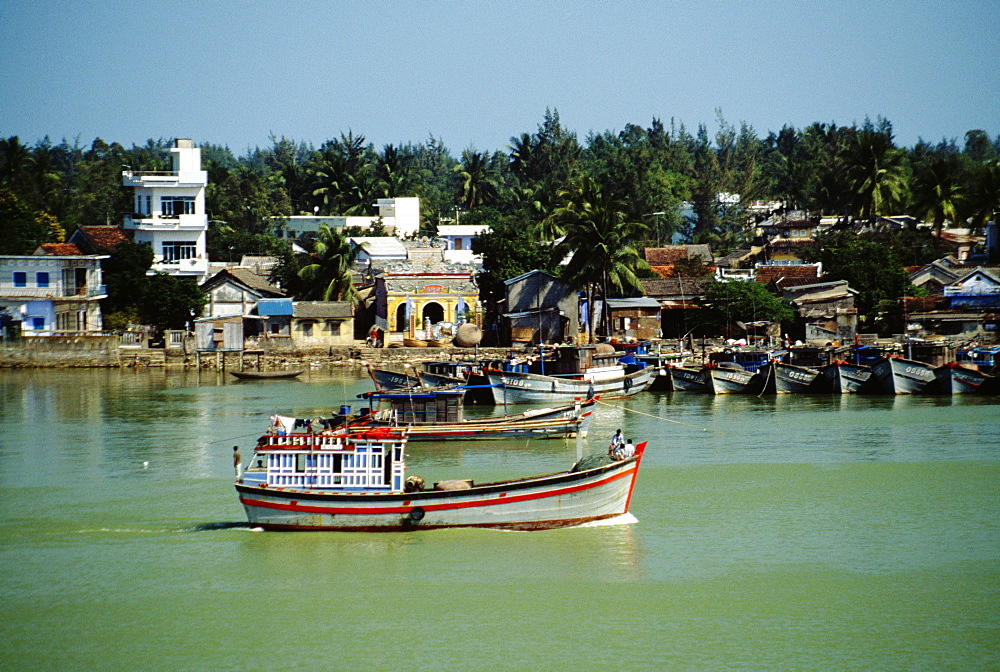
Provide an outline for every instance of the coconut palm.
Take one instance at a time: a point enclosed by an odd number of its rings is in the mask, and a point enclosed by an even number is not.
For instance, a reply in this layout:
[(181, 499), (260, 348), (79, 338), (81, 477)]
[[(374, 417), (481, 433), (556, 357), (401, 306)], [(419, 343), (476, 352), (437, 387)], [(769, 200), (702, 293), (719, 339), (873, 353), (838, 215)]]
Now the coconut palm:
[(569, 257), (562, 276), (572, 284), (586, 289), (589, 299), (596, 287), (601, 287), (603, 297), (608, 298), (610, 288), (621, 295), (635, 288), (641, 290), (637, 271), (648, 267), (633, 244), (647, 233), (648, 227), (642, 223), (626, 221), (624, 204), (604, 191), (594, 179), (584, 176), (571, 181), (569, 188), (560, 191), (561, 205), (544, 222), (545, 231), (551, 236), (562, 235), (553, 249), (553, 258), (559, 260)]
[(304, 284), (302, 299), (329, 301), (348, 300), (357, 301), (357, 296), (352, 281), (351, 267), (362, 246), (355, 246), (340, 232), (325, 225), (321, 225), (313, 244), (312, 257), (313, 261), (300, 269), (298, 275)]
[(872, 222), (877, 215), (888, 214), (891, 208), (902, 201), (906, 188), (904, 153), (894, 146), (890, 130), (878, 130), (868, 123), (851, 136), (843, 156), (845, 175), (853, 197), (853, 210), (856, 217)]
[(497, 193), (497, 184), (492, 174), (490, 152), (479, 152), (472, 149), (463, 150), (461, 165), (455, 166), (454, 170), (462, 180), (462, 192), (461, 201), (467, 208), (472, 209), (495, 198)]
[(953, 153), (933, 152), (915, 166), (913, 189), (915, 213), (926, 222), (931, 223), (935, 234), (939, 236), (946, 221), (958, 222), (963, 199), (963, 172), (960, 156)]
[(983, 230), (987, 222), (1000, 216), (1000, 159), (993, 159), (973, 169), (970, 188), (964, 203), (964, 210), (969, 222), (970, 230), (979, 233)]

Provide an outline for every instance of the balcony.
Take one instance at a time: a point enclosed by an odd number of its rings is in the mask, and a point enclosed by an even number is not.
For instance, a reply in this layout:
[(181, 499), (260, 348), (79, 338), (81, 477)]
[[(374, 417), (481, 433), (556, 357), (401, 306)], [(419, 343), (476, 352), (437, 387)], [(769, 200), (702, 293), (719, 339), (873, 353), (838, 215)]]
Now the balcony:
[(26, 300), (41, 299), (66, 300), (88, 300), (104, 298), (107, 293), (106, 285), (71, 286), (66, 287), (56, 284), (48, 288), (32, 287), (14, 287), (7, 285), (0, 288), (0, 297), (8, 299), (22, 299)]
[(207, 185), (207, 171), (186, 171), (182, 172), (166, 171), (124, 171), (122, 175), (124, 187), (198, 187)]
[(207, 216), (199, 214), (171, 215), (163, 215), (159, 213), (146, 214), (142, 213), (126, 214), (124, 228), (134, 230), (160, 231), (183, 230), (194, 230), (207, 229)]

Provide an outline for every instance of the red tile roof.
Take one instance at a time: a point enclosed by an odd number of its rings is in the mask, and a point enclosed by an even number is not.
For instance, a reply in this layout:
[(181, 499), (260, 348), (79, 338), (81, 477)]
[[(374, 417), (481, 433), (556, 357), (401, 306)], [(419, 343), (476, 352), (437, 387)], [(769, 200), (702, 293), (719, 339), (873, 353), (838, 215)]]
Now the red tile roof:
[(69, 243), (47, 243), (40, 245), (42, 254), (56, 256), (79, 256), (83, 254), (79, 248), (75, 244)]
[(814, 265), (780, 265), (776, 266), (759, 266), (756, 270), (756, 281), (765, 284), (770, 282), (779, 278), (809, 278), (814, 279), (818, 278), (818, 268)]
[(97, 249), (104, 249), (111, 250), (123, 243), (128, 241), (128, 237), (120, 227), (114, 226), (80, 226), (79, 230), (91, 243)]

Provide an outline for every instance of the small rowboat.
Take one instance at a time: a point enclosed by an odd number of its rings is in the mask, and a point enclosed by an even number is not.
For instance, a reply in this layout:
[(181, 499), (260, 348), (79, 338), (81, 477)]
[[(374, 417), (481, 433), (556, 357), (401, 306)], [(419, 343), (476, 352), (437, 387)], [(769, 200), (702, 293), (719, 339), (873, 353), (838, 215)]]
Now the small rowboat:
[(479, 527), (522, 530), (558, 528), (621, 516), (629, 511), (633, 490), (646, 442), (638, 443), (632, 456), (617, 460), (600, 454), (579, 459), (570, 469), (557, 473), (489, 483), (460, 480), (441, 481), (426, 489), (422, 478), (405, 475), (406, 430), (383, 429), (300, 435), (270, 436), (256, 448), (249, 470), (234, 484), (251, 526), (270, 530), (390, 531), (466, 527)]
[(286, 379), (295, 378), (305, 371), (300, 369), (291, 371), (243, 371), (241, 372), (231, 371), (230, 374), (241, 380), (267, 380)]

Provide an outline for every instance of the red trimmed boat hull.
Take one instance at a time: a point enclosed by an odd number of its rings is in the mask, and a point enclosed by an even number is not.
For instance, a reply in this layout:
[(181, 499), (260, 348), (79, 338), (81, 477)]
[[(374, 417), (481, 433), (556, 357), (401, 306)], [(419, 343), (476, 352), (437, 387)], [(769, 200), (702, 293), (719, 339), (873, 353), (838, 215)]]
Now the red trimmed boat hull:
[(504, 482), (476, 485), (464, 490), (432, 490), (419, 492), (369, 493), (253, 486), (237, 483), (236, 488), (251, 525), (268, 530), (395, 531), (464, 527), (479, 527), (521, 530), (551, 529), (616, 517), (628, 512), (645, 444), (638, 444), (635, 457), (583, 471), (568, 472)]

